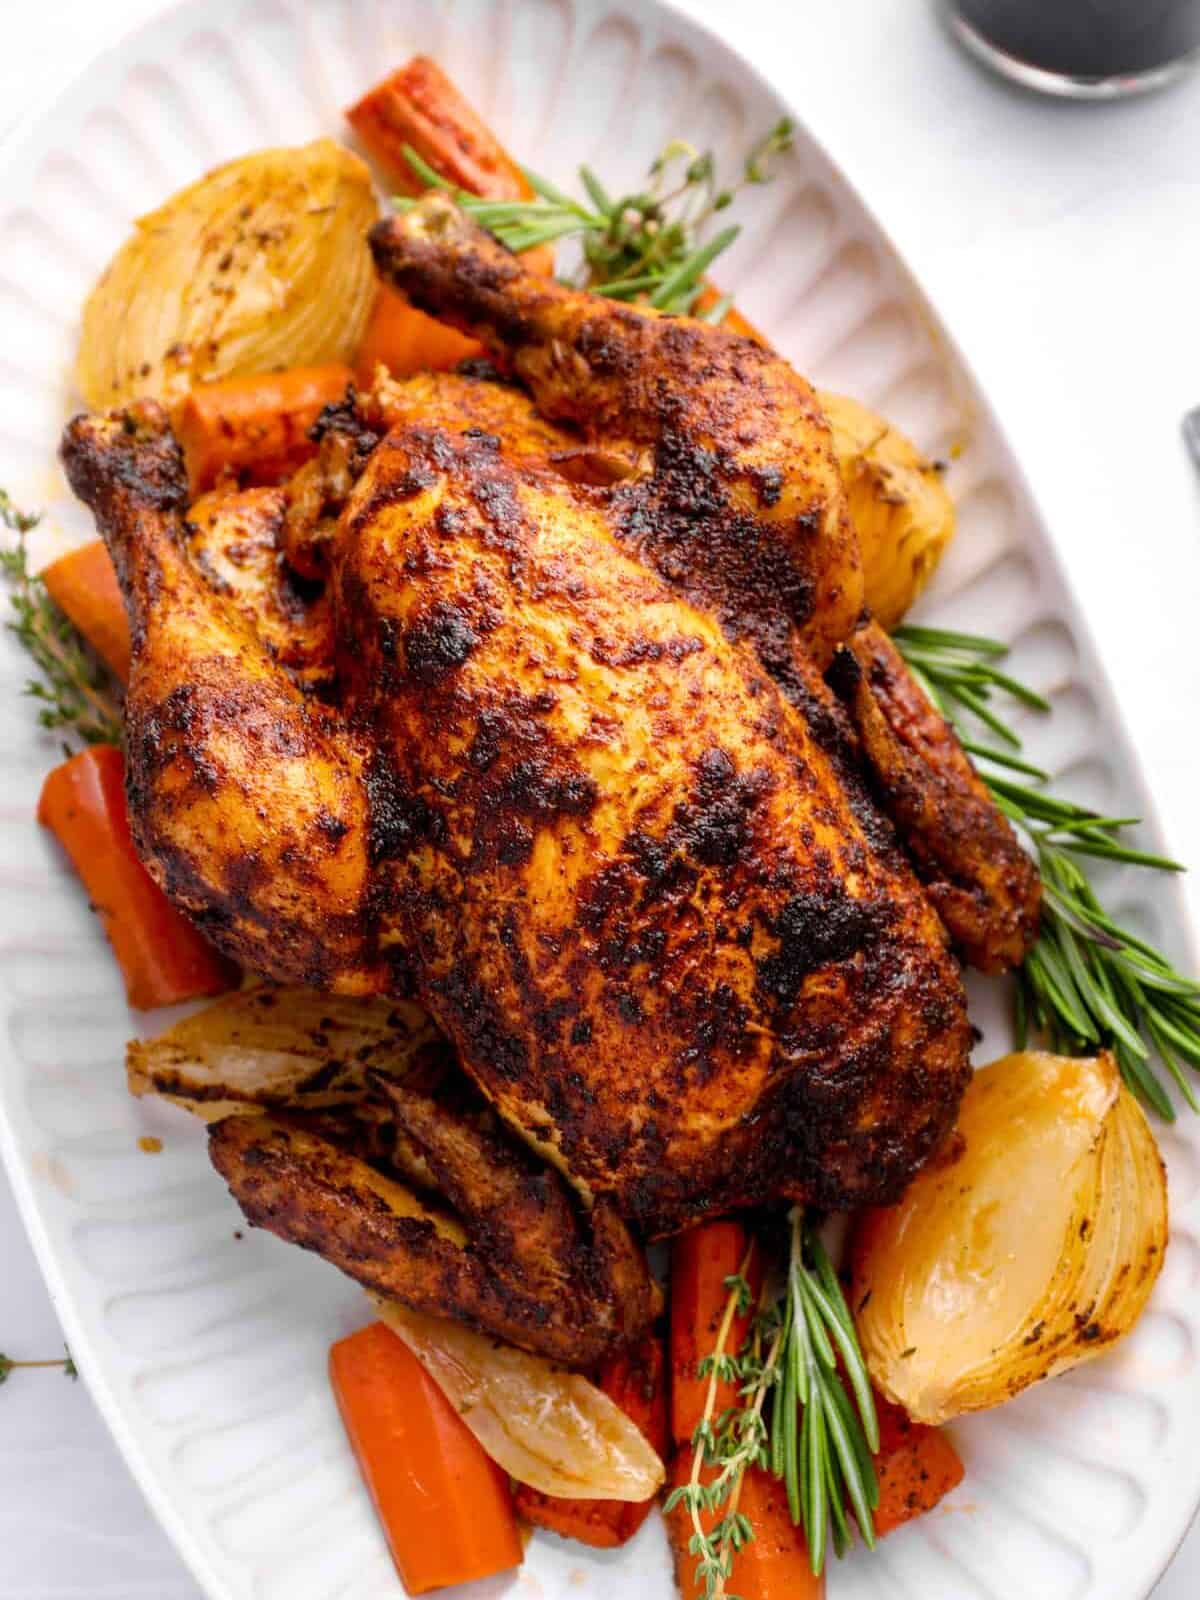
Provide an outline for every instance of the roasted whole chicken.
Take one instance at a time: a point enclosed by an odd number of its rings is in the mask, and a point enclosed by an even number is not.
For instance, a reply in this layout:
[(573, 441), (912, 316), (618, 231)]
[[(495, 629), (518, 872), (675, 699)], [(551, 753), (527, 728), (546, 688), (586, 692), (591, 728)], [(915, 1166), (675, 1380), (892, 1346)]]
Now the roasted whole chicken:
[[(530, 1193), (529, 1149), (556, 1170), (545, 1254), (608, 1263), (600, 1344), (630, 1336), (653, 1314), (653, 1296), (625, 1247), (731, 1208), (787, 1198), (833, 1207), (893, 1199), (950, 1129), (967, 1077), (970, 1033), (956, 949), (989, 971), (1017, 962), (1037, 928), (1038, 878), (962, 752), (863, 608), (862, 567), (826, 425), (813, 391), (785, 362), (747, 339), (536, 279), (436, 194), (371, 234), (378, 270), (418, 304), (482, 340), (497, 369), (382, 384), (325, 415), (319, 459), (290, 486), (189, 518), (185, 473), (164, 413), (151, 403), (70, 423), (62, 452), (74, 488), (93, 509), (117, 565), (133, 625), (134, 662), (126, 706), (129, 801), (136, 842), (151, 872), (223, 949), (260, 975), (350, 994), (417, 993), (499, 1120), (470, 1124), (431, 1187), (463, 1189), (464, 1160), (494, 1173), (464, 1214), (485, 1227), (490, 1193), (511, 1204)], [(339, 1131), (260, 1118), (216, 1125), (213, 1157), (253, 1216), (364, 1277), (362, 1219), (378, 1221), (368, 1253), (396, 1251), (391, 1291), (424, 1303), (404, 1262), (419, 1248), (413, 1230), (382, 1227), (389, 1197), (333, 1161)], [(571, 1330), (545, 1333), (531, 1304), (580, 1278), (538, 1267), (506, 1321), (476, 1282), (459, 1292), (423, 1233), (425, 1285), (441, 1280), (445, 1309), (564, 1360)], [(280, 558), (222, 576), (222, 539), (271, 527)], [(390, 1089), (391, 1109), (431, 1161), (435, 1123), (427, 1104)], [(324, 1205), (336, 1242), (311, 1225)]]

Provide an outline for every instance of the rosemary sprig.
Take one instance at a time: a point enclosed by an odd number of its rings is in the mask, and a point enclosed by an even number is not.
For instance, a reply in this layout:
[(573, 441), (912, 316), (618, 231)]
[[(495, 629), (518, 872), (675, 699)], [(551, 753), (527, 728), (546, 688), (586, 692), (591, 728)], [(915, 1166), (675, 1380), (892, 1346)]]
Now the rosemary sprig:
[(792, 1519), (804, 1528), (814, 1574), (822, 1572), (829, 1540), (840, 1557), (849, 1545), (848, 1508), (869, 1548), (875, 1544), (873, 1516), (880, 1497), (872, 1456), (879, 1446), (878, 1422), (869, 1377), (841, 1286), (820, 1236), (798, 1207), (790, 1216), (791, 1238), (785, 1294), (770, 1315), (779, 1319), (783, 1345), (779, 1364), (782, 1377), (771, 1408), (769, 1466), (785, 1483)]
[[(587, 200), (575, 199), (533, 172), (525, 172), (536, 198), (526, 201), (485, 200), (449, 185), (409, 147), (405, 157), (423, 185), (452, 193), (459, 205), (515, 252), (574, 236), (580, 241), (584, 260), (577, 284), (618, 299), (642, 299), (665, 312), (691, 312), (704, 289), (703, 273), (739, 234), (736, 226), (725, 227), (706, 240), (700, 237), (712, 219), (728, 208), (744, 186), (769, 182), (771, 159), (792, 147), (793, 127), (784, 117), (747, 154), (739, 180), (731, 186), (718, 186), (713, 154), (673, 139), (651, 166), (644, 188), (612, 198), (596, 174), (584, 165), (578, 173)], [(729, 307), (724, 300), (703, 313), (711, 320), (720, 321)], [(409, 209), (415, 201), (397, 197), (397, 209)]]
[(17, 509), (6, 492), (0, 488), (0, 522), (17, 536), (15, 543), (0, 549), (0, 571), (11, 586), (10, 599), (13, 615), (6, 624), (30, 655), (39, 675), (27, 681), (25, 692), (39, 702), (38, 720), (45, 729), (62, 731), (86, 744), (120, 743), (122, 728), (119, 691), (113, 678), (48, 594), (42, 581), (28, 571), (26, 536), (41, 518)]
[(13, 1371), (27, 1369), (44, 1369), (59, 1368), (63, 1375), (73, 1380), (78, 1379), (79, 1374), (69, 1349), (64, 1345), (65, 1356), (61, 1358), (26, 1360), (12, 1359), (0, 1351), (0, 1384), (6, 1382)]
[[(729, 1291), (713, 1352), (701, 1363), (700, 1375), (709, 1377), (704, 1414), (693, 1435), (693, 1458), (688, 1482), (672, 1492), (664, 1506), (668, 1512), (682, 1504), (692, 1521), (689, 1551), (696, 1559), (696, 1579), (706, 1600), (734, 1600), (728, 1589), (738, 1552), (756, 1536), (752, 1523), (737, 1509), (745, 1471), (754, 1465), (771, 1471), (785, 1482), (791, 1517), (805, 1532), (814, 1574), (822, 1571), (830, 1541), (839, 1557), (850, 1544), (849, 1512), (869, 1547), (874, 1545), (873, 1513), (878, 1504), (878, 1487), (872, 1457), (880, 1442), (871, 1385), (841, 1287), (819, 1235), (798, 1207), (789, 1217), (789, 1253), (785, 1279), (778, 1295), (758, 1312), (745, 1347), (736, 1355), (728, 1348), (734, 1317), (749, 1310), (748, 1257), (727, 1284)], [(721, 1381), (738, 1384), (738, 1403), (716, 1416), (717, 1391)]]
[(994, 704), (999, 695), (1044, 713), (1051, 709), (1045, 699), (1001, 669), (1007, 646), (972, 634), (905, 625), (894, 636), (907, 662), (939, 710), (954, 723), (1001, 810), (1024, 835), (1037, 858), (1044, 886), (1040, 934), (1018, 975), (1016, 1005), (1018, 1043), (1023, 1047), (1031, 1026), (1061, 1053), (1076, 1054), (1102, 1047), (1112, 1050), (1131, 1089), (1168, 1121), (1175, 1117), (1171, 1096), (1152, 1058), (1156, 1055), (1193, 1111), (1200, 1107), (1185, 1068), (1200, 1068), (1200, 983), (1181, 974), (1161, 950), (1120, 924), (1103, 906), (1086, 868), (1091, 859), (1168, 872), (1183, 871), (1179, 863), (1130, 844), (1127, 831), (1139, 818), (1106, 817), (1048, 790), (1048, 774), (1023, 757), (1021, 739)]

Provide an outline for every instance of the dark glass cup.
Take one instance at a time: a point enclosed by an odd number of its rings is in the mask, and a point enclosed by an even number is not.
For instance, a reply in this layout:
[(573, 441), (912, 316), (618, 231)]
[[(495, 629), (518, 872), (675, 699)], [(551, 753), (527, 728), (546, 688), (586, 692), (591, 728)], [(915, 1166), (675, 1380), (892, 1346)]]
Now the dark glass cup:
[(1029, 87), (1068, 96), (1107, 98), (1142, 92), (1166, 83), (1200, 59), (1200, 0), (942, 0), (946, 22), (961, 44), (995, 70)]

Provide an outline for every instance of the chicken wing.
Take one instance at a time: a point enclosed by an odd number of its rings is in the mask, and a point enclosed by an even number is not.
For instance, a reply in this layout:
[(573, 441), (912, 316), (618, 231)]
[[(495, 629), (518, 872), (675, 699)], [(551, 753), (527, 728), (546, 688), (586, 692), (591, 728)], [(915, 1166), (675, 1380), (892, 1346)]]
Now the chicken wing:
[(319, 1254), (371, 1290), (433, 1315), (453, 1315), (499, 1338), (574, 1367), (592, 1367), (615, 1347), (641, 1334), (658, 1308), (657, 1295), (644, 1260), (612, 1207), (601, 1205), (589, 1214), (574, 1206), (560, 1177), (464, 1116), (410, 1091), (402, 1109), (405, 1125), (457, 1202), (449, 1211), (440, 1198), (424, 1197), (380, 1168), (377, 1150), (365, 1153), (352, 1114), (311, 1119), (283, 1114), (228, 1117), (209, 1128), (210, 1156), (250, 1221)]
[(851, 710), (864, 762), (883, 805), (901, 835), (928, 894), (960, 949), (983, 972), (1003, 972), (1020, 963), (1037, 934), (1040, 890), (1036, 868), (996, 806), (949, 725), (917, 685), (891, 639), (872, 621), (857, 628), (830, 672)]

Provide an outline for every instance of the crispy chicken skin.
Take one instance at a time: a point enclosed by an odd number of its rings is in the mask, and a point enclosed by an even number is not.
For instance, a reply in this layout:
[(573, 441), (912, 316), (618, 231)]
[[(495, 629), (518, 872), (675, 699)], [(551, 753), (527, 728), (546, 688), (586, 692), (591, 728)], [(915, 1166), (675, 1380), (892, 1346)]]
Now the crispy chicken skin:
[(654, 1234), (717, 1210), (783, 1195), (834, 1205), (893, 1196), (951, 1124), (967, 1071), (968, 1028), (961, 982), (934, 910), (905, 866), (877, 849), (850, 806), (832, 763), (756, 660), (621, 546), (594, 496), (533, 459), (508, 459), (492, 434), (407, 424), (376, 449), (343, 514), (331, 556), (341, 702), (338, 712), (311, 705), (183, 558), (180, 546), (181, 467), (161, 417), (145, 411), (123, 423), (81, 418), (67, 431), (65, 464), (113, 548), (134, 619), (135, 659), (128, 709), (132, 809), (148, 865), (246, 965), (281, 979), (364, 992), (406, 986), (411, 961), (420, 994), (499, 1113), (558, 1163), (578, 1187)]
[[(862, 616), (862, 569), (826, 424), (811, 389), (785, 362), (754, 342), (709, 326), (582, 294), (534, 276), (444, 199), (433, 194), (412, 212), (377, 224), (370, 234), (379, 270), (424, 308), (476, 336), (527, 384), (542, 415), (574, 424), (592, 446), (606, 445), (617, 466), (604, 504), (615, 536), (697, 606), (716, 615), (728, 636), (749, 644), (835, 760), (851, 793), (865, 774), (932, 892), (952, 938), (967, 958), (987, 972), (1017, 965), (1036, 934), (1040, 894), (1037, 870), (973, 771), (952, 730), (931, 709), (881, 629)], [(820, 677), (837, 647), (845, 644), (862, 669), (842, 713)], [(839, 685), (848, 684), (846, 659), (836, 667)]]
[(299, 576), (284, 559), (283, 548), (289, 498), (284, 488), (255, 487), (236, 491), (218, 489), (205, 494), (189, 508), (183, 527), (187, 555), (208, 584), (246, 618), (266, 652), (289, 671), (291, 678), (308, 692), (322, 693), (332, 680), (334, 650), (333, 619), (328, 597), (320, 586)]

